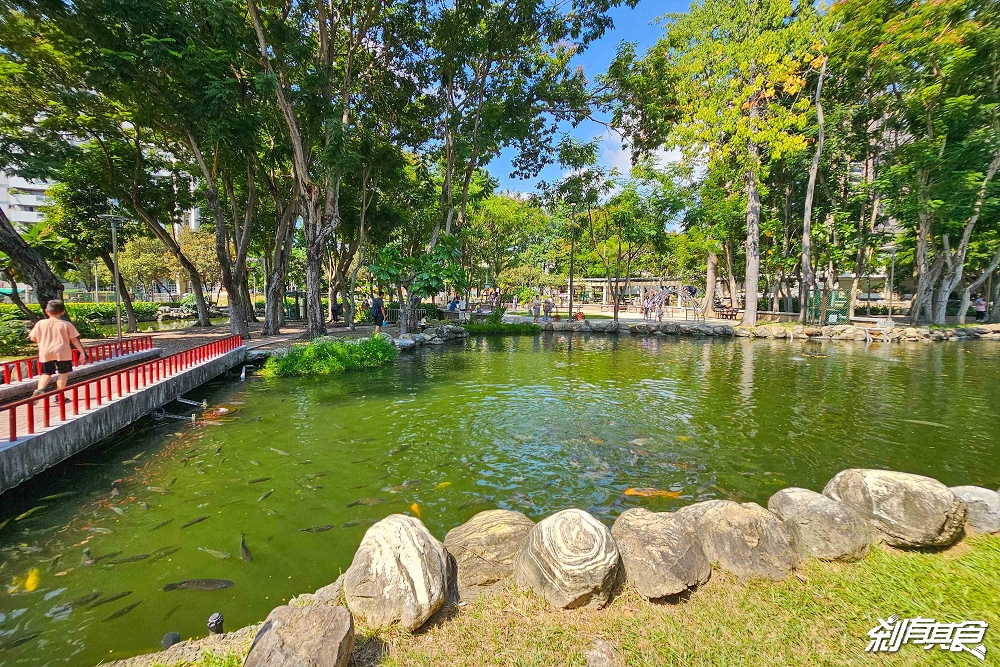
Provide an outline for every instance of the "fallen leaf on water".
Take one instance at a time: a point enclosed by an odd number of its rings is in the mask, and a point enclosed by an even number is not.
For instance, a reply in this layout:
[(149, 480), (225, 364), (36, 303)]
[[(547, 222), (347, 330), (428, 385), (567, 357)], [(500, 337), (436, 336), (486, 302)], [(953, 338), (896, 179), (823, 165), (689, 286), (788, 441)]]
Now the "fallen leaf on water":
[(652, 488), (636, 488), (630, 487), (624, 491), (624, 495), (628, 496), (647, 497), (660, 497), (679, 498), (681, 491), (669, 491)]

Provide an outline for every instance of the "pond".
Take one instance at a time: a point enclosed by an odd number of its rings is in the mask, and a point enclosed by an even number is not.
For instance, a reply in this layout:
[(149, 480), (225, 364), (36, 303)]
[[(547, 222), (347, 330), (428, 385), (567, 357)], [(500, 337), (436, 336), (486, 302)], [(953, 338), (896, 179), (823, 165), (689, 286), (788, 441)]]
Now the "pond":
[[(189, 395), (209, 402), (195, 424), (182, 419), (146, 420), (0, 498), (0, 576), (8, 587), (0, 599), (0, 666), (62, 664), (83, 666), (157, 649), (162, 635), (176, 629), (184, 638), (203, 636), (209, 614), (223, 612), (228, 630), (262, 620), (275, 605), (331, 582), (347, 567), (368, 525), (392, 512), (418, 514), (438, 538), (481, 510), (500, 507), (522, 511), (535, 520), (569, 506), (585, 508), (607, 523), (632, 506), (667, 511), (704, 499), (728, 498), (765, 504), (770, 494), (786, 486), (821, 488), (834, 473), (847, 467), (883, 467), (936, 476), (947, 484), (1000, 485), (996, 407), (1000, 402), (1000, 345), (986, 341), (865, 348), (863, 344), (550, 335), (479, 340), (403, 355), (394, 366), (329, 379), (216, 381)], [(169, 585), (196, 579), (229, 580), (231, 588), (192, 591)], [(658, 490), (654, 498), (625, 494), (631, 488)], [(171, 404), (167, 412), (190, 416), (194, 408)], [(241, 559), (241, 536), (252, 555), (252, 563)]]

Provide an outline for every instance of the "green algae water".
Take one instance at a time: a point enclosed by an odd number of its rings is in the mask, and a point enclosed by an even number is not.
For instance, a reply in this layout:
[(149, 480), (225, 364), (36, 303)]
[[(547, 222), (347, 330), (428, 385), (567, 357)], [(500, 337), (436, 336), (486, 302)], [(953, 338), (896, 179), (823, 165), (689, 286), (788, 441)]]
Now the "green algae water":
[(438, 538), (479, 511), (496, 507), (522, 511), (535, 520), (565, 507), (583, 507), (608, 523), (631, 506), (665, 511), (712, 497), (761, 502), (784, 486), (820, 489), (835, 472), (848, 467), (882, 467), (935, 476), (947, 484), (1000, 485), (1000, 434), (995, 425), (1000, 396), (1000, 345), (986, 341), (865, 348), (862, 344), (551, 335), (487, 339), (402, 354), (397, 364), (368, 372), (300, 380), (218, 379), (188, 396), (209, 402), (207, 411), (172, 403), (166, 411), (182, 417), (196, 411), (197, 420), (145, 420), (0, 498), (0, 665), (90, 665), (157, 649), (164, 633), (177, 630), (184, 638), (205, 636), (208, 615), (222, 611), (228, 631), (263, 619), (274, 606), (333, 581), (348, 565), (368, 525), (392, 513), (418, 514)]

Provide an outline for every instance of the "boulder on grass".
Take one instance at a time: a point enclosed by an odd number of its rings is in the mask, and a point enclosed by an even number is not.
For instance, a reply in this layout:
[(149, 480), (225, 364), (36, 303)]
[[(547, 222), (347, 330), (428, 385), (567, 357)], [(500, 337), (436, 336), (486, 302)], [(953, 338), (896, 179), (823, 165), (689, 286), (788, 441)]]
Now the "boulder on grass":
[(966, 503), (968, 511), (967, 526), (977, 533), (1000, 533), (1000, 493), (980, 487), (972, 486), (957, 486), (950, 489), (956, 496)]
[(865, 469), (849, 469), (839, 473), (825, 486), (824, 495), (841, 502), (857, 512), (877, 529), (889, 545), (904, 547), (928, 547), (949, 545), (959, 538), (966, 521), (967, 509), (965, 503), (941, 482), (925, 476), (892, 471)]
[(615, 522), (611, 531), (622, 558), (627, 581), (635, 587), (640, 595), (648, 599), (658, 599), (679, 594), (708, 580), (711, 573), (711, 567), (705, 555), (697, 533), (697, 520), (690, 516), (673, 513), (654, 513), (642, 508), (635, 508), (622, 513)]
[(412, 631), (421, 626), (445, 601), (448, 577), (448, 558), (444, 546), (434, 538), (421, 521), (412, 516), (391, 515), (373, 525), (366, 533), (350, 567), (344, 574), (343, 588), (347, 604), (351, 612), (371, 626), (381, 628), (397, 623), (407, 630)]
[(849, 561), (863, 558), (873, 542), (872, 531), (867, 522), (853, 510), (839, 502), (811, 490), (800, 488), (786, 488), (772, 495), (768, 502), (768, 509), (780, 518), (791, 532), (800, 557), (814, 557), (825, 560)]
[(577, 509), (567, 509), (548, 517), (534, 526), (514, 561), (515, 582), (522, 588), (531, 588), (556, 608), (604, 607), (620, 583), (622, 572), (619, 552), (608, 528), (587, 512)]
[(445, 547), (456, 560), (459, 592), (462, 597), (475, 593), (474, 589), (488, 587), (513, 573), (513, 561), (535, 523), (520, 512), (498, 509), (480, 512), (465, 523), (447, 533), (444, 542)]
[(779, 580), (788, 575), (800, 561), (794, 545), (794, 539), (790, 531), (778, 517), (755, 503), (717, 505), (704, 513), (699, 523), (699, 532), (705, 553), (710, 563), (716, 563), (724, 570), (742, 578), (760, 578)]
[(354, 632), (352, 616), (348, 609), (342, 606), (314, 605), (300, 608), (285, 606), (274, 608), (258, 630), (243, 667), (346, 667), (353, 647)]

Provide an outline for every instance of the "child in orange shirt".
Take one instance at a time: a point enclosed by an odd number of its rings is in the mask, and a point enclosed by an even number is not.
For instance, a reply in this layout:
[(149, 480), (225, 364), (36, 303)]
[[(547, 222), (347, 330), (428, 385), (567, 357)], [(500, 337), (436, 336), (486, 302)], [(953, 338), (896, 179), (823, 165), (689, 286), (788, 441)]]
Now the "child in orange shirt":
[(66, 388), (69, 374), (72, 370), (73, 366), (72, 348), (76, 348), (83, 355), (84, 349), (80, 341), (80, 334), (72, 323), (62, 318), (66, 311), (63, 302), (59, 300), (50, 300), (46, 306), (47, 318), (36, 323), (29, 334), (30, 340), (38, 344), (41, 370), (35, 395), (43, 393), (50, 382), (51, 376), (57, 372), (56, 384), (58, 389)]

